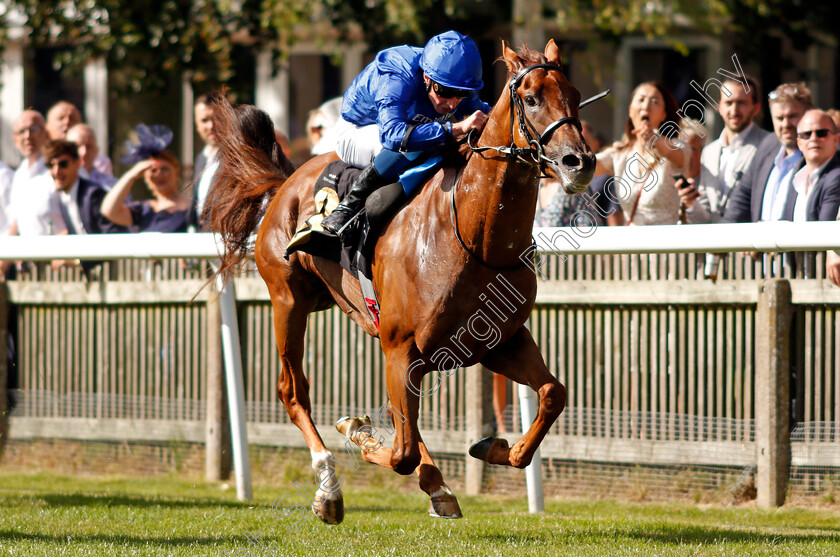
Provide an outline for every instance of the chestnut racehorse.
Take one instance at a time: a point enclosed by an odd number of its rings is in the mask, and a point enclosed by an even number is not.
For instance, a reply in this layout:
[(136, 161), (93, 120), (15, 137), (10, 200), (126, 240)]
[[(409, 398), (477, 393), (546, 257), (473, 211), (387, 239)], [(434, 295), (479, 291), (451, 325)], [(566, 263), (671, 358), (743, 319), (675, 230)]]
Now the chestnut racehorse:
[[(282, 364), (277, 389), (290, 417), (305, 437), (320, 484), (312, 508), (324, 522), (337, 523), (343, 519), (343, 500), (333, 458), (312, 421), (309, 385), (302, 364), (307, 315), (335, 304), (370, 335), (378, 336), (385, 356), (388, 400), (401, 417), (394, 421), (394, 446), (362, 451), (363, 459), (406, 475), (418, 470), (420, 488), (430, 496), (432, 516), (461, 517), (459, 505), (429, 454), (417, 426), (420, 398), (416, 388), (427, 373), (478, 363), (536, 391), (540, 399), (537, 417), (523, 437), (511, 447), (504, 439), (486, 439), (472, 447), (471, 454), (494, 464), (523, 468), (529, 464), (536, 449), (566, 404), (566, 389), (551, 374), (525, 324), (536, 298), (536, 276), (520, 257), (531, 248), (540, 171), (559, 181), (567, 193), (580, 193), (591, 182), (596, 159), (582, 138), (578, 116), (580, 95), (561, 72), (559, 50), (552, 39), (542, 53), (523, 47), (517, 53), (501, 43), (511, 81), (495, 105), (474, 151), (454, 182), (455, 170), (438, 172), (380, 233), (371, 272), (381, 308), (378, 331), (368, 312), (357, 280), (335, 263), (297, 251), (285, 260), (285, 249), (295, 232), (314, 211), (313, 190), (316, 179), (334, 154), (323, 155), (308, 162), (283, 182), (234, 126), (229, 113), (220, 130), (222, 161), (211, 196), (209, 217), (229, 248), (222, 267), (227, 271), (244, 256), (263, 196), (276, 192), (266, 211), (255, 244), (255, 261), (271, 295), (276, 339)], [(486, 286), (503, 280), (513, 296), (507, 314), (488, 312)], [(363, 417), (340, 422), (339, 430), (365, 450), (366, 441), (360, 432), (368, 422)], [(479, 323), (468, 318), (482, 315), (481, 332), (476, 333)]]

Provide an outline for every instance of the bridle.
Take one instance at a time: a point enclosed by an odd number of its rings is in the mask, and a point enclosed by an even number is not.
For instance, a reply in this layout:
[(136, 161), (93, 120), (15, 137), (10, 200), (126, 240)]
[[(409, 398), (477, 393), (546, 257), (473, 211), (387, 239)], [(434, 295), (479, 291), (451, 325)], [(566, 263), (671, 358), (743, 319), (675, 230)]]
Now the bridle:
[[(480, 147), (473, 145), (470, 139), (472, 132), (467, 136), (467, 144), (473, 152), (478, 153), (490, 150), (495, 150), (505, 156), (520, 160), (525, 163), (539, 166), (541, 175), (545, 177), (545, 164), (554, 161), (545, 155), (544, 147), (551, 139), (556, 130), (565, 124), (569, 124), (581, 131), (582, 127), (578, 118), (568, 116), (559, 119), (548, 125), (541, 134), (526, 116), (522, 98), (516, 91), (526, 75), (536, 69), (555, 70), (562, 73), (562, 69), (559, 65), (550, 63), (543, 63), (525, 67), (515, 76), (511, 78), (508, 86), (511, 100), (510, 119), (511, 146), (494, 146)], [(528, 143), (528, 147), (520, 147), (516, 145), (514, 131), (515, 121), (518, 121), (519, 128)], [(609, 89), (580, 103), (579, 109), (606, 96), (610, 91)]]
[[(545, 63), (526, 67), (510, 80), (509, 87), (511, 100), (510, 123), (511, 146), (482, 147), (474, 146), (470, 140), (473, 129), (467, 136), (467, 144), (473, 152), (478, 153), (490, 150), (495, 150), (505, 156), (530, 164), (539, 166), (541, 175), (545, 176), (545, 164), (553, 160), (545, 156), (544, 147), (550, 140), (556, 130), (565, 124), (573, 125), (580, 132), (582, 128), (579, 119), (572, 117), (563, 117), (553, 122), (540, 134), (526, 116), (522, 99), (517, 93), (520, 83), (530, 71), (541, 68), (563, 72), (558, 64)], [(459, 176), (455, 175), (451, 186), (450, 205), (450, 219), (457, 241), (470, 258), (487, 267), (499, 271), (516, 271), (526, 266), (525, 262), (521, 260), (514, 264), (505, 266), (497, 266), (491, 265), (469, 249), (459, 233), (455, 193), (458, 188)], [(515, 144), (514, 127), (516, 119), (521, 132), (528, 142), (528, 147), (519, 147)], [(579, 109), (604, 97), (610, 93), (608, 89), (580, 103)]]

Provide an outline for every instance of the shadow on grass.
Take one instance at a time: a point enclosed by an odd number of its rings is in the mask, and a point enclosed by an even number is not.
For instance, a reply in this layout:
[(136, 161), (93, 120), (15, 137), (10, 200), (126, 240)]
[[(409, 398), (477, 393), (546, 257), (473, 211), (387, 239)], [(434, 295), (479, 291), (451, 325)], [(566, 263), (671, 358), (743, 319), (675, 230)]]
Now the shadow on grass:
[(215, 538), (211, 537), (148, 537), (98, 534), (72, 535), (72, 541), (68, 541), (68, 535), (64, 534), (52, 536), (47, 534), (22, 532), (7, 529), (0, 531), (0, 542), (36, 542), (48, 544), (60, 544), (65, 546), (69, 543), (82, 545), (89, 544), (111, 544), (115, 546), (135, 546), (149, 549), (150, 545), (161, 547), (200, 546), (209, 547), (224, 547), (232, 545), (246, 546), (253, 541), (244, 535), (228, 536)]
[[(779, 545), (791, 543), (840, 542), (840, 535), (828, 533), (800, 534), (775, 534), (771, 532), (751, 532), (739, 530), (691, 526), (669, 529), (658, 528), (653, 531), (646, 531), (640, 528), (624, 532), (624, 536), (629, 538), (672, 545), (699, 544), (707, 545), (725, 543), (753, 543)], [(817, 526), (813, 529), (822, 529)], [(768, 529), (773, 527), (764, 527)]]
[[(148, 508), (153, 507), (178, 508), (221, 507), (232, 509), (243, 509), (253, 506), (254, 502), (227, 501), (209, 498), (173, 498), (137, 495), (111, 495), (107, 494), (95, 495), (71, 494), (28, 493), (23, 496), (42, 500), (50, 506), (57, 507), (91, 506), (96, 505), (110, 507), (129, 507)], [(3, 497), (8, 503), (15, 498)]]
[[(561, 533), (563, 538), (577, 537), (588, 542), (596, 541), (600, 537), (611, 543), (621, 538), (672, 546), (699, 545), (759, 544), (764, 545), (811, 544), (821, 542), (840, 542), (840, 534), (824, 533), (802, 534), (775, 534), (771, 532), (752, 532), (741, 530), (691, 526), (664, 529), (660, 527), (641, 527), (623, 528), (601, 532), (596, 530), (568, 528)], [(545, 536), (546, 530), (514, 532), (510, 531), (473, 533), (474, 538), (497, 544), (513, 543), (528, 544), (551, 542), (551, 536)], [(833, 528), (811, 527), (815, 530), (833, 530)]]

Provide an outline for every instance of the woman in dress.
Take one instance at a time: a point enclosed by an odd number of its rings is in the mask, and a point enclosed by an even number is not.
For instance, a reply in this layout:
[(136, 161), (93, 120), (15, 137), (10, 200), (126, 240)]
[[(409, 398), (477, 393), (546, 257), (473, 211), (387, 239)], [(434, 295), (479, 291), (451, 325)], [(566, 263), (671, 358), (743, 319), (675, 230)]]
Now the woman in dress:
[[(124, 226), (132, 226), (140, 232), (187, 232), (187, 216), (192, 200), (179, 189), (181, 166), (176, 156), (166, 148), (171, 141), (172, 132), (163, 126), (156, 126), (150, 129), (142, 125), (138, 127), (139, 144), (129, 144), (129, 153), (120, 160), (127, 163), (134, 163), (133, 167), (120, 178), (104, 199), (101, 210), (106, 217), (116, 224)], [(127, 201), (132, 185), (142, 176), (153, 197), (145, 201)], [(141, 132), (141, 127), (147, 130)]]
[(653, 81), (640, 84), (633, 92), (623, 138), (597, 155), (599, 165), (596, 174), (608, 174), (615, 178), (616, 185), (615, 190), (627, 224), (637, 225), (674, 224), (679, 220), (680, 202), (673, 175), (677, 174), (690, 175), (689, 168), (691, 161), (691, 147), (679, 139), (687, 137), (679, 126), (680, 119), (677, 113), (677, 105), (672, 95), (662, 84)]

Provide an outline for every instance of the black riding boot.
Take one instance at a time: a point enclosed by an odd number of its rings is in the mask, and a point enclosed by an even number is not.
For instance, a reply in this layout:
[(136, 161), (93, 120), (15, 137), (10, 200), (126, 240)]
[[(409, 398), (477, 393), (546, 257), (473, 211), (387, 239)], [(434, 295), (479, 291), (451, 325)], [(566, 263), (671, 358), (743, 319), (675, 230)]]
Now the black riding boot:
[(345, 197), (327, 218), (322, 221), (321, 227), (326, 231), (340, 237), (344, 241), (344, 232), (339, 233), (344, 226), (364, 207), (365, 200), (374, 191), (387, 183), (376, 170), (372, 163), (357, 176)]

